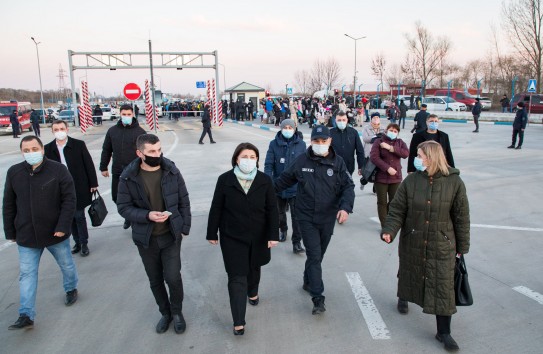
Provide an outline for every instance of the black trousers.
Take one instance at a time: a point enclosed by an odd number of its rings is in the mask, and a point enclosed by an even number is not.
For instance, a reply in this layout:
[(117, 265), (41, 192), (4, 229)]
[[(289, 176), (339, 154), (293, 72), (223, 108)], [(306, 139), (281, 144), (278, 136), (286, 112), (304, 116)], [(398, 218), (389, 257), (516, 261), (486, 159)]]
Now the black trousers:
[(296, 197), (285, 199), (277, 196), (277, 201), (279, 217), (279, 227), (282, 232), (287, 232), (288, 230), (286, 211), (287, 204), (289, 206), (290, 210), (293, 231), (292, 236), (292, 243), (301, 243), (301, 236), (297, 219), (295, 212)]
[(203, 131), (200, 138), (199, 142), (203, 142), (203, 138), (204, 139), (206, 134), (208, 134), (211, 142), (213, 142), (212, 134), (211, 129), (211, 127), (203, 127)]
[(523, 142), (524, 135), (524, 131), (521, 129), (515, 129), (514, 127), (512, 135), (512, 143), (513, 147), (516, 143), (517, 138), (517, 134), (519, 138), (519, 142), (518, 146), (522, 146)]
[(322, 266), (321, 266), (323, 258), (332, 236), (335, 224), (335, 219), (333, 222), (326, 224), (317, 224), (307, 221), (299, 220), (299, 225), (303, 240), (304, 245), (306, 249), (306, 258), (304, 274), (304, 284), (308, 284), (310, 289), (310, 293), (313, 297), (322, 295), (324, 291), (324, 286), (322, 278)]
[(439, 334), (450, 334), (451, 332), (450, 328), (452, 316), (446, 316), (436, 315), (436, 318), (437, 330)]
[(88, 244), (88, 231), (85, 213), (85, 209), (77, 209), (75, 212), (74, 217), (72, 221), (72, 227), (71, 227), (73, 239), (76, 244)]
[(258, 291), (261, 274), (261, 267), (257, 267), (255, 268), (251, 268), (248, 275), (242, 275), (228, 274), (228, 287), (232, 317), (233, 317), (234, 326), (245, 326), (245, 320), (247, 297), (254, 297), (258, 295)]
[[(398, 123), (399, 127), (400, 125), (402, 129), (405, 129), (405, 125), (406, 117), (402, 117), (400, 116)], [(402, 124), (403, 121), (403, 126)]]
[[(180, 257), (181, 237), (175, 238), (170, 234), (158, 236), (151, 236), (149, 246), (147, 249), (141, 246), (137, 247), (150, 283), (150, 287), (160, 311), (161, 315), (172, 315), (181, 314), (182, 310), (182, 303), (184, 294), (181, 273), (181, 261)], [(166, 289), (165, 282), (168, 286), (169, 292), (169, 297)]]
[(18, 124), (12, 124), (12, 129), (13, 137), (18, 137), (20, 133), (20, 125)]
[(474, 123), (476, 127), (477, 132), (479, 129), (479, 119), (480, 115), (473, 115)]
[(112, 174), (111, 176), (112, 180), (112, 184), (111, 189), (112, 200), (113, 200), (115, 204), (117, 199), (119, 181), (120, 177), (120, 174)]
[(40, 124), (38, 123), (33, 123), (32, 125), (34, 132), (35, 136), (40, 137), (41, 133), (40, 128)]

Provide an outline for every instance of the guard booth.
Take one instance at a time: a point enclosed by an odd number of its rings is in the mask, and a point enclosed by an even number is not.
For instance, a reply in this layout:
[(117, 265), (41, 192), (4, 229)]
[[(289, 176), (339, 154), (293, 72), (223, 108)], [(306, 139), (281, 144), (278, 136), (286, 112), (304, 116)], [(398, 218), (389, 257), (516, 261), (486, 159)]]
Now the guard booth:
[(256, 112), (259, 107), (259, 100), (265, 97), (265, 89), (261, 87), (245, 82), (242, 82), (225, 90), (225, 94), (229, 94), (230, 100), (236, 102), (239, 100), (246, 103), (252, 101)]

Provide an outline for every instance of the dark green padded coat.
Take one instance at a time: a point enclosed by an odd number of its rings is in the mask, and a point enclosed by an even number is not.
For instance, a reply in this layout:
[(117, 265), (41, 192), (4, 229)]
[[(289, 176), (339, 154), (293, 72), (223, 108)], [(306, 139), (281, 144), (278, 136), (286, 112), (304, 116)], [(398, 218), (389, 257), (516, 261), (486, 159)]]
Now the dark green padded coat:
[(454, 278), (455, 256), (457, 252), (463, 254), (469, 252), (470, 240), (470, 227), (469, 206), (465, 187), (457, 169), (449, 168), (449, 176), (444, 176), (439, 172), (432, 177), (428, 176), (427, 172), (416, 172), (411, 174), (403, 181), (390, 205), (388, 215), (382, 233), (390, 234), (393, 240), (401, 228), (399, 251), (400, 264), (398, 278), (398, 297), (417, 304), (422, 307), (424, 313), (448, 316), (456, 312), (454, 292)]

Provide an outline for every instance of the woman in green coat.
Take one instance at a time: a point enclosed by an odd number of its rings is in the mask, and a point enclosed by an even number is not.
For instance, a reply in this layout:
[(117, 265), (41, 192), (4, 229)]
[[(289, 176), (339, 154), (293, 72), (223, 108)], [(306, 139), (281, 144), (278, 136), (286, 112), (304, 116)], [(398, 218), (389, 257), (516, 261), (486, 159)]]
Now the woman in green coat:
[(416, 172), (409, 175), (401, 184), (392, 202), (381, 235), (384, 242), (391, 243), (400, 229), (398, 286), (399, 310), (401, 301), (406, 301), (404, 310), (407, 310), (407, 302), (412, 302), (422, 307), (424, 313), (436, 315), (437, 329), (436, 339), (444, 343), (446, 349), (453, 350), (458, 349), (458, 345), (450, 335), (451, 316), (456, 312), (454, 288), (455, 256), (469, 252), (470, 234), (469, 206), (464, 184), (459, 175), (459, 171), (448, 166), (441, 145), (433, 141), (425, 141), (418, 146), (418, 155), (415, 159)]

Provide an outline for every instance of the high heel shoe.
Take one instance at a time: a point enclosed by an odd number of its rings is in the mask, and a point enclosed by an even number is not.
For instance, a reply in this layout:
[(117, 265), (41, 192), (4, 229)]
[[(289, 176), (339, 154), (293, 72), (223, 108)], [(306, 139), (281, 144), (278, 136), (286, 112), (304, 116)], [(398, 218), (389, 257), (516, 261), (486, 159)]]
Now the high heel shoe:
[(236, 335), (244, 335), (244, 328), (237, 330), (236, 330), (234, 326), (233, 330), (233, 334)]
[(248, 300), (250, 305), (255, 306), (257, 306), (259, 303), (259, 297), (255, 298), (257, 299), (251, 299), (249, 298)]

